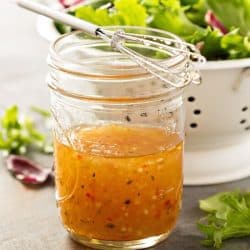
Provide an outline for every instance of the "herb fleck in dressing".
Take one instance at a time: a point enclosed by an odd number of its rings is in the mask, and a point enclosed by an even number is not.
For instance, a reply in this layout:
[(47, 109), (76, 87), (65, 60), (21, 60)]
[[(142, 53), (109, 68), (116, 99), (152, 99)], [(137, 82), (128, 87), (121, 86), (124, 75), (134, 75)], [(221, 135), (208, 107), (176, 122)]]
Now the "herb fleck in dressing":
[(135, 240), (162, 234), (171, 231), (176, 221), (179, 212), (182, 193), (182, 165), (183, 143), (181, 138), (176, 134), (168, 134), (162, 129), (157, 128), (109, 125), (92, 128), (80, 127), (73, 127), (68, 134), (75, 148), (55, 140), (55, 162), (57, 177), (58, 203), (62, 220), (66, 228), (76, 234), (91, 238), (103, 240)]

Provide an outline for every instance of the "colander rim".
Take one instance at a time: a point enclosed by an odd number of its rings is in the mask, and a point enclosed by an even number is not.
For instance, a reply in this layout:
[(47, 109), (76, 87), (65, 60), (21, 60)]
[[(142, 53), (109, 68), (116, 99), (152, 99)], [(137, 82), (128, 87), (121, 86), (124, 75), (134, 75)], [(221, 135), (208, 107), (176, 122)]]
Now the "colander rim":
[(246, 68), (250, 67), (250, 58), (246, 58), (242, 59), (238, 59), (224, 60), (212, 61), (208, 61), (204, 64), (197, 64), (197, 67), (201, 70), (219, 70), (237, 68)]

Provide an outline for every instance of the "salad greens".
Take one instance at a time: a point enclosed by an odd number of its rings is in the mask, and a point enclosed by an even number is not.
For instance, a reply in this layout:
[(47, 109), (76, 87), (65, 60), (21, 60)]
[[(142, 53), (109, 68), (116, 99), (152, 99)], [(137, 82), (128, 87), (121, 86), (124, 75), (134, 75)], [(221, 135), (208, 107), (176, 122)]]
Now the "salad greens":
[(35, 106), (31, 106), (31, 110), (37, 113), (45, 118), (49, 118), (51, 117), (51, 113), (49, 111), (39, 107)]
[(185, 38), (189, 37), (191, 33), (192, 34), (196, 32), (201, 32), (202, 28), (191, 22), (185, 14), (184, 9), (180, 4), (179, 1), (173, 0), (168, 0), (162, 1), (164, 0), (159, 0), (157, 5), (153, 7), (149, 8), (147, 12), (152, 16), (152, 20), (147, 24), (151, 27), (152, 27), (168, 31), (176, 34), (184, 38)]
[[(134, 0), (94, 0), (90, 1), (82, 1), (83, 4), (70, 10), (70, 14), (99, 25), (107, 26), (112, 25), (131, 25), (152, 27), (172, 32), (178, 35), (187, 41), (197, 45), (203, 54), (208, 60), (229, 59), (245, 58), (250, 57), (250, 0), (232, 0), (230, 1), (224, 0)], [(56, 27), (60, 33), (70, 32), (71, 28), (62, 24), (56, 23)], [(208, 13), (212, 14), (213, 22), (209, 22)], [(227, 33), (224, 32), (217, 27), (226, 27)]]
[(200, 220), (198, 227), (201, 232), (205, 234), (206, 238), (202, 243), (206, 246), (213, 246), (217, 248), (221, 247), (223, 241), (230, 238), (241, 237), (250, 237), (250, 192), (242, 192), (236, 191), (234, 192), (230, 192), (220, 193), (210, 197), (204, 200), (200, 200), (200, 209), (208, 213), (206, 217)]
[(78, 8), (75, 13), (75, 16), (81, 18), (99, 25), (107, 26), (110, 25), (131, 25), (146, 26), (146, 20), (147, 16), (146, 9), (135, 0), (116, 0), (113, 4), (113, 11), (108, 12), (106, 8), (101, 8), (95, 9), (89, 5)]
[[(46, 153), (51, 153), (52, 147), (47, 142), (46, 135), (41, 132), (37, 129), (35, 124), (33, 120), (28, 116), (24, 116), (20, 115), (18, 107), (15, 105), (6, 109), (3, 115), (0, 119), (0, 123), (1, 127), (0, 132), (0, 150), (4, 152), (7, 155), (12, 154), (25, 155), (29, 146), (34, 146), (40, 150)], [(48, 117), (49, 113), (42, 109), (33, 106), (33, 110), (44, 116)]]
[(182, 0), (180, 1), (182, 6), (185, 6), (185, 13), (190, 20), (191, 21), (196, 24), (202, 27), (206, 27), (205, 17), (207, 10), (208, 12), (208, 7), (206, 1), (207, 0)]
[(250, 33), (250, 0), (219, 0), (221, 1), (215, 0), (207, 0), (207, 3), (209, 7), (221, 22), (229, 29), (232, 27), (237, 28), (239, 29), (239, 33), (244, 36), (248, 35), (249, 37)]

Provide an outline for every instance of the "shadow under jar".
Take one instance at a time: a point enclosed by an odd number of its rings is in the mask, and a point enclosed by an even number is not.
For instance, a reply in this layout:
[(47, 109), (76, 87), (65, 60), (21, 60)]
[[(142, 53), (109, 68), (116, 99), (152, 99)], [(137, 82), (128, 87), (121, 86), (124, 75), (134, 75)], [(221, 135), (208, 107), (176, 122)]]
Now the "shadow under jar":
[[(138, 249), (153, 246), (167, 237), (175, 225), (181, 205), (183, 175), (182, 177), (184, 125), (182, 90), (170, 87), (146, 72), (135, 63), (120, 53), (111, 49), (109, 45), (95, 37), (91, 37), (79, 32), (75, 32), (60, 38), (52, 45), (48, 62), (50, 67), (48, 82), (51, 92), (52, 111), (54, 118), (54, 130), (56, 197), (62, 223), (73, 239), (85, 245), (101, 249), (123, 248), (132, 249)], [(165, 64), (173, 70), (183, 70), (187, 58), (183, 55), (177, 55), (173, 57), (164, 56), (163, 52), (143, 46), (138, 47), (132, 43), (128, 45), (134, 49), (151, 56), (155, 60)], [(163, 37), (178, 38), (168, 33), (145, 28), (127, 27), (126, 32), (145, 33)]]

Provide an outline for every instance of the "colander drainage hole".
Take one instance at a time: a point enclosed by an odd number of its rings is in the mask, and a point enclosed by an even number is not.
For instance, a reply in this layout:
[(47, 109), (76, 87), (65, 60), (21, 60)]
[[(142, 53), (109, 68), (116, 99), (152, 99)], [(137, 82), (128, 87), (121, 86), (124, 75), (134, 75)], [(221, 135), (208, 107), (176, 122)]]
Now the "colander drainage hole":
[(189, 96), (187, 100), (190, 102), (194, 102), (195, 101), (195, 97), (191, 96), (190, 97)]
[(192, 128), (197, 128), (198, 126), (198, 124), (196, 123), (191, 123), (190, 126)]
[(197, 109), (192, 112), (196, 115), (200, 115), (201, 114), (201, 110)]
[(244, 112), (248, 110), (248, 106), (245, 106), (242, 108), (242, 112)]

